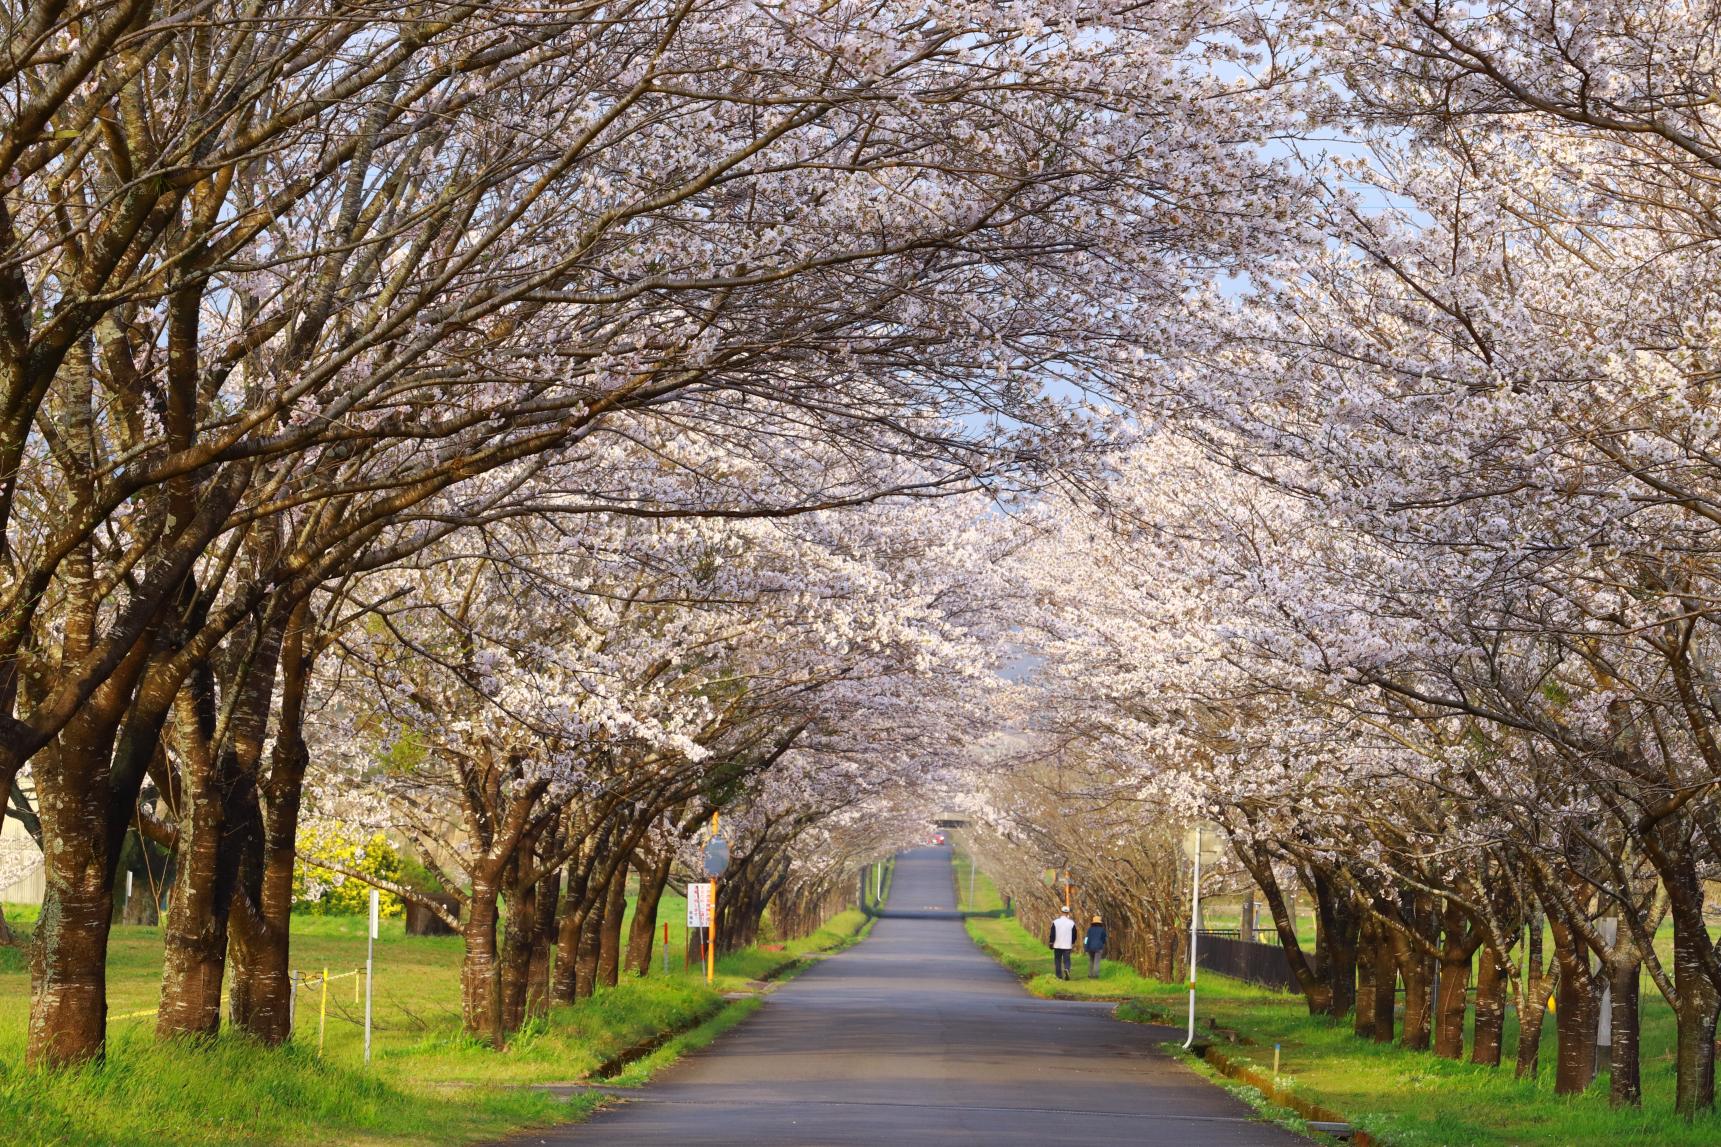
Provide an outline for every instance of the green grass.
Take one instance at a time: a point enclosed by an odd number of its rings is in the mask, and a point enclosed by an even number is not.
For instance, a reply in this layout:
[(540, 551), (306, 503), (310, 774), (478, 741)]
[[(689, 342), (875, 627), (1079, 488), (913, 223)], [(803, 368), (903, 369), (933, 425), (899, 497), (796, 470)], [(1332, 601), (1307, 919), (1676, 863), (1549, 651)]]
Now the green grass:
[(953, 855), (958, 909), (962, 911), (1002, 911), (1003, 900), (991, 880), (975, 870), (972, 860), (965, 851), (957, 849)]
[[(163, 1047), (153, 1040), (153, 1013), (160, 991), (161, 937), (157, 927), (115, 926), (110, 952), (109, 1007), (110, 1017), (109, 1058), (102, 1064), (65, 1072), (41, 1073), (22, 1067), (29, 994), (23, 951), (0, 948), (0, 1141), (20, 1147), (37, 1144), (453, 1144), (491, 1139), (518, 1128), (580, 1118), (598, 1101), (584, 1094), (567, 1101), (525, 1085), (580, 1081), (620, 1055), (657, 1037), (696, 1025), (621, 1071), (617, 1081), (638, 1083), (680, 1054), (710, 1041), (758, 1006), (758, 999), (723, 1000), (795, 967), (807, 956), (853, 944), (867, 919), (858, 911), (842, 913), (811, 937), (720, 957), (714, 984), (707, 986), (698, 967), (683, 971), (685, 902), (666, 895), (658, 918), (671, 924), (670, 974), (654, 956), (652, 976), (632, 978), (526, 1026), (500, 1054), (460, 1033), (458, 937), (406, 938), (401, 920), (384, 921), (377, 947), (372, 1066), (362, 1063), (362, 1000), (354, 1002), (355, 976), (330, 982), (322, 1055), (318, 1056), (320, 990), (301, 989), (291, 1045), (272, 1052), (230, 1035), (205, 1048)], [(364, 965), (363, 918), (300, 916), (294, 918), (293, 964), (337, 976)], [(35, 913), (10, 906), (6, 919), (27, 928)]]
[[(1555, 1045), (1551, 1022), (1544, 1027), (1539, 1081), (1516, 1081), (1511, 1065), (1518, 1039), (1515, 1018), (1507, 1016), (1505, 1067), (1494, 1070), (1356, 1038), (1349, 1022), (1309, 1016), (1302, 998), (1203, 971), (1198, 984), (1198, 1026), (1232, 1028), (1254, 1044), (1222, 1047), (1225, 1055), (1270, 1076), (1275, 1042), (1282, 1046), (1280, 1083), (1302, 1098), (1337, 1111), (1388, 1147), (1581, 1147), (1604, 1143), (1624, 1147), (1711, 1147), (1721, 1140), (1721, 1116), (1710, 1115), (1688, 1124), (1674, 1115), (1673, 1022), (1666, 1007), (1645, 1006), (1642, 1069), (1645, 1105), (1641, 1111), (1617, 1111), (1608, 1104), (1606, 1071), (1582, 1096), (1562, 1097), (1551, 1092)], [(1103, 961), (1101, 978), (1089, 982), (1080, 966), (1073, 981), (1056, 981), (1046, 945), (1012, 919), (970, 918), (965, 926), (978, 944), (1024, 980), (1029, 992), (1049, 998), (1118, 998), (1120, 1019), (1182, 1025), (1188, 998), (1185, 985), (1161, 983), (1113, 961)], [(976, 901), (985, 904), (990, 884), (982, 872), (976, 882)]]

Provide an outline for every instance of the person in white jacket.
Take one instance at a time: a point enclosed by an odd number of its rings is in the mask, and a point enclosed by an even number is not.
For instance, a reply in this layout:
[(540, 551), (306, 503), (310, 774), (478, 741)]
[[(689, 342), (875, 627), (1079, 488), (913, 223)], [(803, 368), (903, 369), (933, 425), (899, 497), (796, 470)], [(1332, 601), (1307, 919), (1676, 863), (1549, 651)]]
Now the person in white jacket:
[(1076, 940), (1077, 926), (1071, 915), (1071, 910), (1067, 905), (1060, 909), (1058, 917), (1053, 921), (1049, 930), (1048, 940), (1054, 955), (1054, 973), (1058, 979), (1068, 980), (1071, 978), (1071, 959)]

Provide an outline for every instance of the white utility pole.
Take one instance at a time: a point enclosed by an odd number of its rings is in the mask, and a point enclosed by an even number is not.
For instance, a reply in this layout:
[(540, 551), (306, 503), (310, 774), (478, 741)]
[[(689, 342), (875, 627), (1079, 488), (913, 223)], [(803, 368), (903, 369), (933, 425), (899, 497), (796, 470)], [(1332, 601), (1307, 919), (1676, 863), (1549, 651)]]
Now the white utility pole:
[(367, 1064), (371, 1061), (373, 980), (374, 966), (374, 943), (378, 936), (379, 918), (379, 892), (374, 888), (370, 891), (369, 902), (369, 921), (366, 969), (364, 1026), (364, 1060)]
[(1197, 932), (1200, 902), (1199, 889), (1201, 866), (1202, 827), (1198, 824), (1195, 831), (1195, 847), (1193, 851), (1193, 869), (1188, 976), (1189, 995), (1188, 1006), (1188, 1031), (1186, 1041), (1182, 1046), (1186, 1049), (1192, 1048), (1195, 1033), (1196, 1015), (1197, 945)]

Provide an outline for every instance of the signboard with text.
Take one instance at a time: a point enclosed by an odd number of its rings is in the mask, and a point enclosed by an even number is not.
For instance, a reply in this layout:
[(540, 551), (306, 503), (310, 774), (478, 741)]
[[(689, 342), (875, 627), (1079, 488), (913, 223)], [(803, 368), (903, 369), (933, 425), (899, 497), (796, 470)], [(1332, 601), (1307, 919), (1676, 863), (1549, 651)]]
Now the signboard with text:
[(701, 883), (690, 883), (687, 888), (687, 928), (710, 928), (711, 919), (713, 884), (706, 882)]

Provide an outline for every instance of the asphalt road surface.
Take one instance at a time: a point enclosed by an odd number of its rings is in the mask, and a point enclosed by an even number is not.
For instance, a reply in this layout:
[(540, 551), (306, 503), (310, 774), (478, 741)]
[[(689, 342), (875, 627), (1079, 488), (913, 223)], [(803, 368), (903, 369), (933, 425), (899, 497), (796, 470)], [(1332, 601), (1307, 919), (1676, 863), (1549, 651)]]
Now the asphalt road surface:
[[(1111, 1019), (1108, 1005), (1037, 1000), (971, 942), (956, 918), (884, 918), (861, 945), (817, 964), (773, 994), (761, 1012), (705, 1050), (674, 1066), (628, 1100), (580, 1125), (522, 1136), (516, 1143), (591, 1145), (748, 1144), (763, 1147), (919, 1147), (926, 1144), (1127, 1145), (1134, 1147), (1308, 1147), (1308, 1140), (1254, 1120), (1246, 1106), (1154, 1049), (1174, 1032)], [(896, 910), (955, 909), (950, 850), (926, 847), (899, 856), (888, 908)]]

